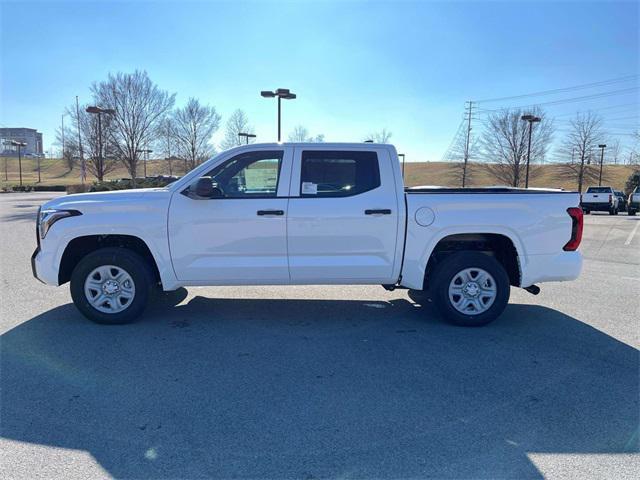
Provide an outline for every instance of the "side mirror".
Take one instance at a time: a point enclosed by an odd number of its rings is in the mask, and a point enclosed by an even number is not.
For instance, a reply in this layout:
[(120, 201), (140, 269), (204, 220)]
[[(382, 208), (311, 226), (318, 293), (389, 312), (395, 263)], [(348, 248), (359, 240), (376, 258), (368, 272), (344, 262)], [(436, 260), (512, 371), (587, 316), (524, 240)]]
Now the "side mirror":
[(200, 197), (208, 198), (212, 198), (214, 192), (214, 188), (212, 184), (212, 180), (211, 177), (200, 177), (195, 187), (195, 194)]

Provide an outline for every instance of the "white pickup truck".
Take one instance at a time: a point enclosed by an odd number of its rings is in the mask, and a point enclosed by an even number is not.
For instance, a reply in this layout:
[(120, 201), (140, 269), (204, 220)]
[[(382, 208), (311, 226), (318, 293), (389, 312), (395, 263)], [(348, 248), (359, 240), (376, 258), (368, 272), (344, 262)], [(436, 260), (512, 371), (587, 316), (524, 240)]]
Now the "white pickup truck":
[(45, 284), (60, 285), (70, 281), (71, 296), (78, 309), (92, 321), (111, 324), (130, 322), (142, 313), (155, 286), (168, 291), (187, 285), (380, 284), (386, 288), (426, 289), (445, 318), (456, 324), (474, 326), (486, 324), (502, 313), (509, 299), (511, 285), (537, 293), (539, 282), (573, 280), (579, 275), (583, 259), (577, 250), (582, 236), (582, 214), (577, 193), (548, 190), (528, 190), (508, 188), (405, 188), (396, 150), (392, 145), (370, 144), (293, 143), (289, 144), (254, 144), (225, 151), (165, 188), (71, 195), (54, 199), (40, 208), (37, 225), (38, 246), (32, 257), (33, 274)]
[(585, 214), (588, 214), (592, 211), (604, 211), (609, 212), (610, 215), (617, 215), (619, 211), (618, 204), (619, 204), (619, 200), (613, 188), (608, 186), (593, 186), (588, 188), (586, 192), (581, 197), (581, 206)]

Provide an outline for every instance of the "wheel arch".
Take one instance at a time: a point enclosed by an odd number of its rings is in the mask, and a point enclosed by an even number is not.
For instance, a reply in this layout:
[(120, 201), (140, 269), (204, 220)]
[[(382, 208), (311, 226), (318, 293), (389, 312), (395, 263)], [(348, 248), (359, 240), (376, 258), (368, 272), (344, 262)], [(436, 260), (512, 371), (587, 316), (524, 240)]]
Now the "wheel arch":
[(444, 234), (434, 241), (432, 247), (425, 256), (423, 282), (422, 288), (426, 290), (429, 286), (430, 275), (439, 262), (443, 261), (448, 254), (460, 251), (478, 251), (494, 257), (502, 264), (506, 271), (511, 285), (520, 287), (522, 278), (522, 250), (518, 242), (510, 235), (503, 232), (498, 233), (478, 231), (476, 232), (460, 232)]
[(78, 262), (88, 254), (101, 248), (111, 247), (124, 248), (133, 251), (149, 262), (156, 282), (162, 284), (162, 278), (159, 270), (157, 261), (151, 250), (145, 241), (139, 237), (134, 235), (114, 234), (98, 234), (96, 235), (87, 235), (75, 237), (67, 243), (61, 258), (58, 273), (58, 284), (61, 285), (69, 281), (72, 273)]

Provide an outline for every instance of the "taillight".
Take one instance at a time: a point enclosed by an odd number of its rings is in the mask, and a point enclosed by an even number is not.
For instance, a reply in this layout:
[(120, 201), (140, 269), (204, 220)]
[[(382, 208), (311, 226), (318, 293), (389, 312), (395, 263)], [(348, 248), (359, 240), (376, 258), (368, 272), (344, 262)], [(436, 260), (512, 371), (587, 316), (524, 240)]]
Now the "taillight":
[(575, 207), (567, 208), (567, 212), (572, 219), (572, 226), (571, 237), (570, 239), (563, 248), (563, 250), (568, 251), (573, 251), (577, 250), (581, 242), (583, 230), (583, 214), (582, 209)]
[(611, 193), (609, 196), (609, 203), (611, 204), (613, 203), (613, 199)]

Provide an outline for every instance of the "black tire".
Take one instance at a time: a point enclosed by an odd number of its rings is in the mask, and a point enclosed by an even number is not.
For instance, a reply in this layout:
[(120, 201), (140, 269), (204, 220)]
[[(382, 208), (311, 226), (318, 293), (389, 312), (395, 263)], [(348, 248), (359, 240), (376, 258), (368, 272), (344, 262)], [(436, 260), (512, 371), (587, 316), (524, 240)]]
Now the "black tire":
[(636, 215), (636, 211), (634, 210), (628, 210), (628, 215), (630, 216), (634, 216)]
[[(429, 281), (433, 300), (437, 308), (448, 322), (457, 325), (471, 327), (483, 326), (495, 320), (504, 310), (509, 300), (510, 292), (510, 284), (508, 276), (502, 264), (493, 257), (479, 252), (471, 251), (463, 251), (450, 255), (440, 262), (434, 270)], [(465, 314), (456, 309), (449, 298), (449, 285), (457, 274), (466, 268), (481, 268), (492, 276), (496, 285), (496, 297), (489, 309), (479, 314)]]
[(615, 215), (615, 210), (613, 209), (609, 209), (609, 215)]
[[(147, 305), (154, 281), (151, 266), (141, 256), (132, 251), (125, 248), (110, 247), (97, 250), (83, 257), (75, 267), (71, 276), (70, 287), (71, 295), (74, 303), (78, 309), (86, 318), (100, 324), (108, 324), (113, 325), (131, 323), (142, 314)], [(84, 285), (88, 275), (95, 269), (104, 265), (113, 265), (126, 271), (133, 280), (135, 287), (135, 293), (131, 302), (124, 310), (116, 313), (104, 313), (93, 307), (85, 295)]]
[(587, 215), (589, 215), (591, 213), (590, 210), (584, 210), (584, 214)]

